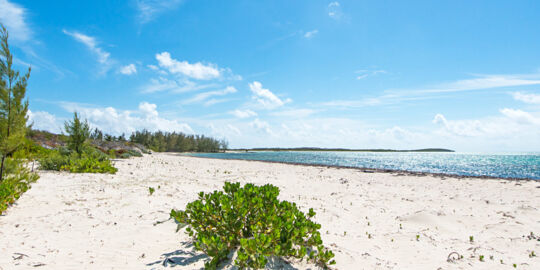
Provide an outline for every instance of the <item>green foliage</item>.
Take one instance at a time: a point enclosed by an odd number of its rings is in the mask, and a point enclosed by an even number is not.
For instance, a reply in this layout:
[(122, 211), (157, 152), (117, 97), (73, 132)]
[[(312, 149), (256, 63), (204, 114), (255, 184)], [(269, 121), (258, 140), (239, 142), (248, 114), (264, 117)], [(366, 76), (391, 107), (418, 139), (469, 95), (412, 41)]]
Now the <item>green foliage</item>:
[(469, 236), (469, 240), (471, 244), (472, 243), (474, 242), (474, 237), (473, 236)]
[(153, 195), (154, 191), (155, 193), (155, 188), (151, 187), (148, 188), (150, 196)]
[(182, 226), (187, 225), (186, 232), (195, 239), (194, 246), (212, 258), (204, 265), (208, 269), (215, 269), (221, 262), (225, 260), (231, 251), (237, 251), (237, 257), (234, 263), (241, 268), (264, 268), (270, 256), (304, 258), (317, 263), (324, 267), (335, 262), (331, 259), (335, 256), (332, 252), (323, 246), (319, 230), (321, 226), (311, 220), (316, 214), (311, 208), (307, 215), (300, 211), (294, 202), (278, 201), (279, 189), (272, 185), (257, 186), (250, 184), (241, 187), (239, 183), (225, 183), (223, 191), (216, 191), (206, 194), (201, 192), (198, 199), (188, 204), (185, 211), (171, 210), (171, 216)]
[(47, 155), (39, 159), (40, 168), (44, 170), (67, 171), (75, 173), (116, 173), (117, 169), (112, 164), (109, 158), (109, 156), (92, 147), (84, 146), (81, 154), (80, 155), (65, 148), (50, 151)]
[(228, 149), (228, 143), (222, 139), (222, 141), (201, 135), (187, 135), (183, 133), (178, 133), (174, 132), (172, 133), (157, 131), (159, 132), (152, 132), (146, 130), (133, 132), (129, 141), (141, 144), (157, 152), (216, 152)]
[(64, 122), (64, 124), (66, 133), (69, 135), (68, 143), (68, 147), (72, 150), (74, 150), (77, 154), (81, 155), (83, 151), (83, 147), (85, 142), (90, 136), (90, 128), (87, 120), (83, 121), (82, 122), (78, 115), (75, 111), (73, 120)]
[(26, 92), (27, 84), (30, 74), (30, 68), (25, 75), (21, 75), (18, 71), (12, 69), (13, 63), (13, 56), (10, 51), (8, 41), (8, 33), (5, 27), (0, 24), (0, 117), (0, 152), (1, 156), (0, 173), (0, 183), (6, 174), (4, 171), (5, 160), (19, 148), (25, 137), (27, 127), (26, 127), (28, 107), (28, 101), (24, 100)]
[(479, 257), (479, 261), (484, 262), (484, 255), (480, 255)]
[(39, 177), (38, 175), (34, 173), (29, 171), (25, 164), (25, 160), (17, 158), (9, 158), (5, 160), (5, 177), (1, 183), (0, 181), (0, 214), (8, 208), (12, 204), (25, 192), (30, 188), (31, 183), (35, 182)]

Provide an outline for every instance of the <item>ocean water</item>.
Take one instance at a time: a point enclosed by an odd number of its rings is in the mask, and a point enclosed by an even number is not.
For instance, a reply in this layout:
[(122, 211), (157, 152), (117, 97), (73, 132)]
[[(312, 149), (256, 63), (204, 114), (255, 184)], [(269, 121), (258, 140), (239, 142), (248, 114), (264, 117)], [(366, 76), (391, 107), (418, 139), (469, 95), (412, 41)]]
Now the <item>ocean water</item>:
[(231, 153), (201, 153), (189, 154), (193, 156), (226, 159), (234, 159), (268, 161), (309, 164), (341, 166), (364, 168), (398, 170), (417, 172), (440, 173), (467, 176), (484, 176), (506, 178), (523, 178), (540, 180), (540, 153), (519, 153), (497, 154), (469, 153), (461, 153), (403, 152), (314, 152), (286, 151), (280, 152), (267, 151), (263, 152)]

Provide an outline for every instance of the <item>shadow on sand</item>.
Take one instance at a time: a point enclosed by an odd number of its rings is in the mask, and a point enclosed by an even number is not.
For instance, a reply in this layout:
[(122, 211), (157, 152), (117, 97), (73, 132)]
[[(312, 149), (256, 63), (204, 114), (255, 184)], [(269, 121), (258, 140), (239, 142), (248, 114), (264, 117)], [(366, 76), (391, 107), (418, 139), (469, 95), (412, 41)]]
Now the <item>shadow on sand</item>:
[[(165, 267), (186, 266), (196, 263), (202, 260), (206, 260), (210, 258), (206, 255), (200, 252), (195, 251), (193, 244), (190, 242), (182, 242), (182, 248), (178, 250), (171, 252), (162, 254), (163, 259), (162, 259), (146, 264), (148, 266), (158, 265), (160, 264)], [(270, 257), (266, 266), (265, 269), (296, 270), (298, 269), (289, 264), (288, 262), (282, 259), (274, 257)], [(237, 267), (233, 266), (230, 260), (221, 264), (217, 269), (238, 269)], [(195, 269), (195, 266), (192, 266), (192, 269)], [(232, 253), (230, 257), (228, 258), (232, 257)]]

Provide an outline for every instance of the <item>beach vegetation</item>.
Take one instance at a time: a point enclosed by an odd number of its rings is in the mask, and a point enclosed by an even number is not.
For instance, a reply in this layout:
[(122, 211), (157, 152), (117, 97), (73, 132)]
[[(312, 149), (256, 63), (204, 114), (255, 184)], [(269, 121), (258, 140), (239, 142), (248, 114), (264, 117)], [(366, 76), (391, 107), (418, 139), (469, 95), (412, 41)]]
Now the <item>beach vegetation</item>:
[(473, 236), (469, 236), (469, 242), (472, 243), (474, 242), (474, 237)]
[(8, 37), (9, 37), (7, 29), (0, 23), (0, 153), (1, 157), (0, 168), (0, 215), (25, 192), (29, 189), (31, 184), (40, 177), (27, 167), (29, 160), (27, 157), (28, 152), (33, 150), (32, 145), (26, 140), (27, 124), (28, 101), (25, 98), (27, 84), (30, 74), (30, 67), (26, 74), (22, 75), (17, 71), (13, 69), (13, 56), (9, 48)]
[(479, 261), (484, 262), (484, 255), (480, 255), (479, 257)]
[(214, 269), (228, 258), (229, 254), (236, 253), (235, 265), (242, 269), (247, 268), (264, 268), (268, 261), (268, 257), (279, 257), (305, 259), (325, 267), (336, 262), (331, 259), (335, 256), (332, 251), (324, 247), (319, 230), (321, 225), (313, 221), (316, 212), (310, 208), (307, 214), (299, 210), (295, 203), (278, 200), (279, 188), (269, 184), (262, 186), (226, 182), (222, 191), (216, 191), (209, 193), (200, 192), (198, 199), (187, 204), (185, 210), (172, 210), (170, 215), (179, 225), (179, 229), (187, 225), (186, 231), (194, 240), (194, 247), (211, 257), (205, 264), (205, 269)]
[(91, 146), (86, 145), (81, 148), (81, 155), (68, 148), (60, 148), (55, 150), (51, 150), (48, 154), (39, 159), (40, 169), (46, 170), (65, 171), (76, 173), (116, 173), (117, 169), (113, 165), (108, 155)]
[(90, 128), (87, 120), (82, 121), (79, 117), (78, 113), (76, 111), (74, 114), (73, 120), (69, 121), (69, 120), (64, 123), (64, 127), (67, 134), (69, 135), (68, 140), (68, 147), (72, 150), (76, 152), (80, 157), (83, 151), (83, 147), (86, 141), (90, 135)]
[(150, 196), (153, 195), (154, 191), (155, 193), (155, 188), (151, 187), (148, 188)]
[(173, 133), (159, 131), (155, 132), (151, 132), (147, 130), (140, 131), (137, 131), (131, 134), (130, 138), (130, 142), (141, 144), (150, 149), (157, 152), (220, 152), (228, 149), (228, 143), (224, 140), (220, 140), (202, 135), (188, 135), (183, 133), (171, 132)]

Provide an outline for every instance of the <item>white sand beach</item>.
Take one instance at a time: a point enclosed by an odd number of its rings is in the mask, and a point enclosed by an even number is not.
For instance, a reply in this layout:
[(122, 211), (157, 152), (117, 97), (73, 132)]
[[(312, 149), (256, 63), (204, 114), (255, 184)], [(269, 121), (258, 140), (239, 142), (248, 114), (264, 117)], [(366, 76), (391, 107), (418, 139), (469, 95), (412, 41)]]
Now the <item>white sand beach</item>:
[[(247, 161), (206, 159), (181, 156), (175, 154), (156, 153), (139, 158), (115, 161), (119, 171), (116, 175), (40, 172), (41, 178), (0, 219), (0, 269), (159, 269), (173, 267), (177, 269), (200, 269), (206, 257), (190, 247), (190, 238), (182, 231), (175, 233), (176, 225), (172, 220), (156, 225), (157, 221), (168, 220), (170, 208), (182, 209), (202, 191), (208, 192), (222, 188), (224, 181), (261, 184), (271, 183), (281, 189), (280, 199), (296, 202), (305, 212), (312, 206), (317, 213), (315, 220), (322, 225), (321, 233), (325, 244), (336, 253), (334, 269), (514, 269), (540, 269), (540, 257), (530, 256), (533, 251), (540, 255), (540, 241), (535, 237), (540, 236), (540, 183), (533, 181), (512, 181), (497, 179), (461, 179), (450, 177), (416, 176), (394, 173), (367, 173), (362, 170), (292, 165)], [(313, 265), (292, 261), (285, 269), (317, 269)], [(148, 187), (154, 187), (157, 191), (150, 197)]]

